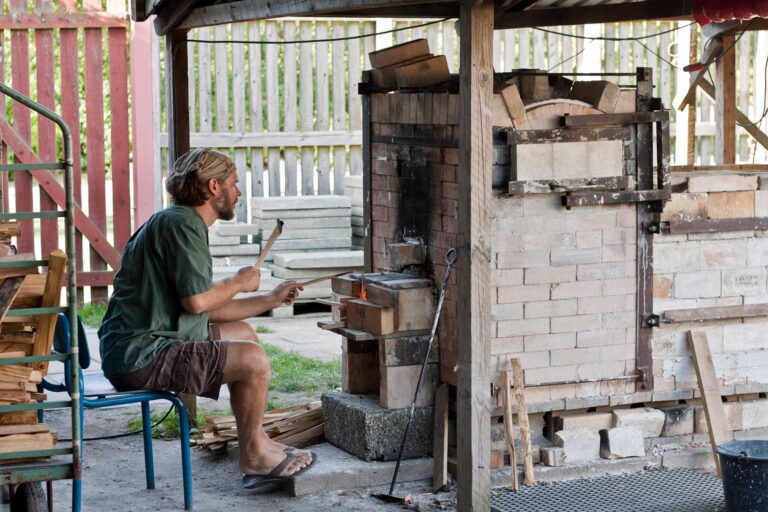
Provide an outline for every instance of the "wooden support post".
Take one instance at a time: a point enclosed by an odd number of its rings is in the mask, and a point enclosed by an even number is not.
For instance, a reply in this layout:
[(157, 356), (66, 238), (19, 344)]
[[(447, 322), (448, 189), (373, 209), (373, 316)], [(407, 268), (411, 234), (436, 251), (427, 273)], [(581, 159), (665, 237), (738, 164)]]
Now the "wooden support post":
[(722, 36), (723, 40), (723, 46), (726, 50), (716, 62), (715, 82), (716, 92), (715, 112), (716, 118), (716, 145), (715, 160), (717, 165), (735, 163), (736, 147), (736, 86), (735, 73), (736, 53), (733, 47), (735, 39), (733, 35)]
[(462, 3), (460, 10), (460, 105), (458, 235), (459, 250), (458, 279), (458, 328), (457, 455), (458, 477), (457, 507), (459, 511), (485, 511), (490, 509), (490, 403), (488, 370), (490, 355), (489, 281), (490, 267), (490, 222), (488, 208), (491, 193), (492, 149), (491, 103), (493, 92), (492, 54), (494, 19), (494, 3), (486, 2)]
[(449, 390), (449, 384), (443, 383), (438, 388), (435, 394), (434, 409), (434, 435), (433, 462), (433, 478), (432, 489), (436, 494), (448, 484), (447, 465), (448, 467), (448, 434)]
[(166, 37), (166, 95), (168, 138), (168, 165), (170, 169), (178, 157), (190, 150), (189, 106), (188, 87), (188, 62), (187, 33), (184, 29), (169, 33)]
[(512, 405), (511, 388), (512, 384), (508, 370), (501, 373), (502, 396), (503, 400), (504, 424), (510, 459), (511, 473), (511, 489), (518, 492), (519, 486), (517, 468), (517, 461), (516, 450), (514, 440), (514, 431)]
[(719, 380), (717, 376), (707, 338), (703, 332), (688, 331), (687, 335), (689, 346), (697, 376), (707, 423), (709, 436), (718, 475), (720, 478), (721, 472), (719, 458), (715, 450), (718, 444), (730, 441), (730, 434), (720, 392)]
[[(373, 244), (371, 215), (372, 209), (371, 203), (372, 163), (371, 133), (372, 129), (371, 108), (371, 97), (369, 93), (362, 95), (362, 111), (363, 169), (363, 221), (365, 229), (365, 236), (363, 244), (364, 250), (364, 271), (369, 273), (373, 271)], [(363, 71), (362, 84), (368, 84), (370, 81), (370, 71)]]
[[(170, 170), (178, 157), (190, 150), (189, 106), (188, 87), (188, 61), (187, 30), (178, 30), (169, 33), (166, 37), (166, 95), (168, 138), (168, 165)], [(180, 398), (188, 410), (189, 414), (190, 425), (195, 425), (197, 412), (196, 395), (181, 393)]]

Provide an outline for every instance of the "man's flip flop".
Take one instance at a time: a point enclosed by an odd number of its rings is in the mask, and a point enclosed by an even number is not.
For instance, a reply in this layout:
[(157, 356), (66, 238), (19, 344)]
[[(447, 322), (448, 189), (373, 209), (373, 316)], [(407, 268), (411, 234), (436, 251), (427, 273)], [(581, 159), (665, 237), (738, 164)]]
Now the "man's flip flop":
[(307, 466), (289, 475), (281, 476), (282, 471), (292, 462), (298, 458), (291, 452), (286, 451), (286, 458), (282, 461), (269, 473), (265, 475), (243, 475), (243, 480), (242, 484), (245, 489), (254, 490), (263, 489), (267, 487), (272, 487), (285, 482), (292, 478), (301, 474), (310, 468), (317, 460), (316, 454), (312, 452), (312, 459)]

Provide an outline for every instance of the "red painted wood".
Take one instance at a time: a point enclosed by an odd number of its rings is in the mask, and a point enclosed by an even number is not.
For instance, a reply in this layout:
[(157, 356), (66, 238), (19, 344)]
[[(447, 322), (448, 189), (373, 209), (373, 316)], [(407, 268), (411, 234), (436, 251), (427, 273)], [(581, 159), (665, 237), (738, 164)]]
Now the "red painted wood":
[[(52, 110), (56, 111), (54, 91), (54, 43), (52, 30), (35, 30), (35, 40), (37, 91), (37, 101)], [(42, 162), (53, 162), (58, 161), (56, 138), (56, 129), (53, 122), (41, 116), (36, 116), (38, 125), (38, 156)], [(41, 221), (41, 249), (43, 258), (54, 250), (59, 248), (58, 223), (57, 219), (46, 219)], [(40, 192), (40, 211), (57, 210), (56, 205), (41, 187)], [(51, 0), (36, 0), (36, 12), (49, 14), (52, 10)]]
[(109, 70), (111, 110), (111, 128), (113, 207), (114, 246), (121, 252), (132, 233), (129, 155), (129, 110), (127, 88), (127, 64), (126, 29), (112, 28), (109, 31)]
[[(61, 113), (64, 120), (70, 128), (72, 137), (73, 157), (73, 181), (75, 201), (80, 205), (82, 198), (82, 174), (80, 152), (80, 94), (80, 78), (78, 68), (78, 52), (77, 29), (60, 30), (60, 47)], [(76, 269), (83, 270), (83, 237), (78, 231), (75, 238), (75, 247)]]
[[(29, 96), (30, 90), (30, 73), (29, 32), (22, 30), (11, 30), (12, 78), (12, 87), (23, 94)], [(33, 211), (32, 195), (32, 180), (28, 173), (24, 172), (14, 173), (14, 181), (16, 200), (16, 211), (23, 212)], [(14, 101), (13, 106), (13, 116), (14, 126), (24, 141), (29, 142), (31, 138), (30, 110)], [(21, 235), (18, 240), (18, 248), (20, 252), (34, 252), (34, 229), (32, 220), (21, 220)], [(10, 0), (10, 10), (12, 14), (23, 13), (27, 11), (27, 0)]]
[(79, 287), (88, 286), (97, 286), (102, 287), (107, 286), (111, 286), (113, 283), (115, 272), (113, 271), (92, 271), (88, 272), (77, 272), (76, 280)]
[(48, 13), (43, 20), (38, 14), (25, 12), (21, 14), (15, 14), (11, 16), (0, 16), (0, 29), (34, 30), (47, 29), (103, 28), (112, 27), (127, 27), (128, 21), (125, 16), (102, 12)]
[[(76, 227), (83, 233), (97, 253), (114, 269), (119, 269), (121, 256), (109, 243), (103, 231), (94, 223), (90, 217), (86, 216), (79, 204), (75, 205), (75, 219)], [(0, 117), (0, 131), (5, 141), (16, 157), (22, 163), (41, 163), (34, 153), (29, 145), (15, 129), (6, 121)], [(66, 199), (64, 189), (49, 171), (38, 170), (29, 172), (41, 185), (49, 195), (61, 208), (65, 208)]]
[[(102, 232), (106, 232), (105, 175), (104, 139), (105, 135), (104, 118), (104, 102), (102, 72), (103, 53), (102, 42), (102, 34), (100, 29), (86, 29), (84, 38), (85, 60), (86, 143), (86, 164), (88, 180), (88, 205), (89, 217)], [(91, 247), (90, 256), (90, 270), (105, 270), (104, 264), (95, 250)], [(94, 300), (106, 299), (106, 289), (102, 290), (91, 290), (95, 295)]]
[[(0, 173), (0, 185), (2, 188), (2, 207), (4, 212), (8, 212), (10, 208), (9, 205), (9, 190), (8, 173), (2, 172), (4, 173)], [(7, 163), (7, 147), (5, 143), (0, 140), (0, 160), (3, 164)], [(0, 30), (0, 54), (5, 55), (4, 43), (5, 39), (4, 31)], [(0, 95), (0, 112), (6, 113), (6, 96), (1, 94)], [(0, 82), (5, 83), (5, 66), (0, 66)]]

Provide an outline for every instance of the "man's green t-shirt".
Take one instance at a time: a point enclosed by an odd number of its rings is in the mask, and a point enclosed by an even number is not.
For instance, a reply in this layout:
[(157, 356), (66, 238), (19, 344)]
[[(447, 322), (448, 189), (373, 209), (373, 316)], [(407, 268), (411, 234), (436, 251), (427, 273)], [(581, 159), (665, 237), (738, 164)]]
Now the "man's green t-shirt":
[(180, 299), (208, 291), (212, 286), (212, 262), (208, 244), (208, 227), (194, 207), (174, 204), (152, 216), (129, 240), (123, 253), (121, 268), (114, 278), (114, 288), (103, 323), (98, 333), (104, 374), (108, 377), (127, 374), (148, 365), (172, 340), (203, 341), (208, 337), (208, 314), (190, 314), (183, 309)]

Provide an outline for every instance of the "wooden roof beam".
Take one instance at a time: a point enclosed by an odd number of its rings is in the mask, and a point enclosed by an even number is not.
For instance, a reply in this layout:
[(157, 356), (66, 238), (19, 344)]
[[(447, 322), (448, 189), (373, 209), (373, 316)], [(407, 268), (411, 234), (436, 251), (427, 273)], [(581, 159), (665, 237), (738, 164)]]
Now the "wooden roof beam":
[(522, 12), (506, 12), (498, 16), (495, 21), (495, 30), (536, 26), (551, 26), (617, 22), (647, 19), (690, 19), (693, 6), (693, 0), (684, 0), (680, 2), (673, 2), (669, 0), (647, 0), (642, 2), (591, 6), (578, 6), (567, 8), (532, 9)]
[(161, 5), (157, 13), (154, 23), (157, 34), (161, 35), (165, 35), (176, 28), (193, 10), (198, 2), (195, 0), (177, 0), (173, 2), (166, 2)]
[[(385, 15), (388, 11), (392, 15), (403, 16), (408, 8), (411, 13), (418, 12), (417, 4), (444, 4), (449, 7), (450, 2), (434, 0), (402, 0), (398, 2), (391, 0), (367, 0), (363, 6), (359, 0), (296, 0), (289, 2), (276, 2), (272, 0), (241, 0), (232, 2), (201, 7), (193, 10), (176, 28), (189, 29), (207, 26), (253, 20), (305, 15), (320, 16), (327, 14), (342, 16), (352, 12), (361, 15), (366, 12), (370, 15)], [(457, 12), (454, 5), (450, 12)], [(431, 15), (439, 15), (433, 10)], [(423, 6), (425, 11), (427, 6)]]

